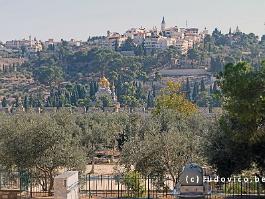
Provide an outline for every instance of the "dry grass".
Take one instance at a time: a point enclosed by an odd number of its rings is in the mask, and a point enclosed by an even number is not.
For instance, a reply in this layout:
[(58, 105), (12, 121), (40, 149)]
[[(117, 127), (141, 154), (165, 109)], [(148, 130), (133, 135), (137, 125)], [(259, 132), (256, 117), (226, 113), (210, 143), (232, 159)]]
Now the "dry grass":
[[(97, 164), (99, 165), (95, 165), (94, 170), (94, 174), (97, 175), (111, 175), (116, 172), (115, 171), (116, 165), (114, 164)], [(87, 165), (86, 168), (86, 173), (89, 173), (91, 171), (92, 165)]]

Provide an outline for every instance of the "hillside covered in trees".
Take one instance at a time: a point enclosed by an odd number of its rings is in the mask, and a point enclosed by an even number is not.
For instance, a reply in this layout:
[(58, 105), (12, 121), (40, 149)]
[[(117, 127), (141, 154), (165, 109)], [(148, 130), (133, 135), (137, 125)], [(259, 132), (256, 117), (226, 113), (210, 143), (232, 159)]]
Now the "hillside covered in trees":
[[(119, 102), (123, 105), (134, 107), (140, 106), (153, 107), (157, 95), (160, 91), (161, 87), (165, 86), (163, 79), (159, 72), (162, 69), (188, 68), (192, 69), (196, 69), (200, 68), (205, 69), (213, 76), (217, 76), (219, 72), (223, 71), (225, 64), (246, 61), (252, 64), (254, 68), (259, 68), (262, 60), (265, 58), (265, 38), (264, 36), (259, 40), (257, 36), (253, 34), (246, 34), (238, 30), (237, 32), (224, 34), (216, 28), (211, 35), (206, 35), (203, 41), (192, 48), (188, 50), (187, 54), (181, 54), (177, 48), (172, 46), (164, 50), (156, 50), (148, 54), (145, 52), (144, 45), (137, 46), (130, 40), (126, 41), (123, 46), (114, 50), (103, 48), (90, 48), (88, 44), (81, 47), (73, 47), (66, 41), (62, 41), (52, 48), (49, 48), (35, 54), (29, 54), (22, 52), (17, 55), (9, 55), (10, 57), (15, 56), (20, 56), (24, 57), (26, 61), (18, 67), (12, 68), (8, 70), (1, 71), (2, 82), (8, 81), (8, 83), (3, 84), (1, 94), (4, 107), (9, 104), (17, 107), (22, 104), (25, 107), (33, 107), (94, 106), (95, 94), (98, 88), (97, 82), (100, 76), (106, 76), (111, 84), (115, 89)], [(187, 99), (191, 100), (199, 106), (205, 107), (220, 106), (220, 102), (218, 98), (219, 89), (216, 83), (212, 82), (206, 84), (204, 79), (195, 82), (187, 77), (185, 81), (182, 81), (182, 89), (186, 94)], [(23, 79), (24, 82), (11, 87), (5, 86), (16, 79)], [(123, 54), (127, 51), (133, 51), (135, 55), (131, 56)], [(104, 105), (111, 105), (110, 99), (105, 99)], [(25, 79), (32, 83), (24, 83)], [(11, 103), (9, 101), (5, 101), (11, 97)]]

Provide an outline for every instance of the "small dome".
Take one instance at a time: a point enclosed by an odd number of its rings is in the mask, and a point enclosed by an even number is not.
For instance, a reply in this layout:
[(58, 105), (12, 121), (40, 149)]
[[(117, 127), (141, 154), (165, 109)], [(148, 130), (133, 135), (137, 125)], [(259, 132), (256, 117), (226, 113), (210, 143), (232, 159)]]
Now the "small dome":
[(107, 78), (103, 76), (104, 77), (100, 78), (99, 82), (99, 86), (105, 88), (109, 88), (110, 86), (110, 84)]

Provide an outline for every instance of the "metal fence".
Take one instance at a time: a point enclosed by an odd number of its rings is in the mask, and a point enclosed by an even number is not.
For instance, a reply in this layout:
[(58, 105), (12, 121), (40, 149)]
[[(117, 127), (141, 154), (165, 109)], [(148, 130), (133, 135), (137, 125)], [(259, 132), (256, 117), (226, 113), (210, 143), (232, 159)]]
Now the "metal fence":
[[(176, 196), (174, 192), (174, 183), (168, 178), (164, 179), (160, 179), (152, 177), (137, 176), (131, 177), (121, 176), (91, 175), (81, 175), (79, 180), (80, 192), (83, 197), (88, 198), (100, 197), (105, 198), (113, 198), (117, 199), (124, 198), (175, 198)], [(237, 199), (237, 198), (252, 199), (265, 198), (265, 189), (264, 183), (258, 182), (256, 178), (252, 178), (247, 182), (241, 180), (240, 182), (236, 181), (226, 182), (209, 182), (211, 193), (205, 197), (211, 199), (228, 198), (228, 199), (232, 198)], [(45, 179), (35, 177), (26, 172), (0, 172), (0, 191), (12, 190), (19, 191), (19, 198), (31, 198), (43, 196), (48, 196), (47, 186), (43, 186)]]
[[(165, 179), (157, 180), (157, 178), (149, 177), (135, 177), (135, 179), (118, 176), (86, 175), (81, 178), (80, 183), (80, 192), (90, 197), (97, 196), (107, 198), (175, 198), (176, 196), (174, 190), (174, 183), (169, 179)], [(249, 178), (249, 182), (245, 182), (243, 177), (240, 177), (242, 179), (240, 182), (236, 180), (232, 180), (231, 182), (217, 182), (213, 181), (208, 184), (210, 192), (205, 198), (243, 198), (247, 199), (258, 198), (265, 198), (265, 184), (255, 181), (255, 178)]]
[(11, 192), (16, 191), (19, 193), (18, 198), (32, 198), (36, 196), (48, 196), (48, 190), (44, 188), (43, 183), (43, 179), (32, 175), (32, 174), (27, 171), (19, 171), (21, 172), (15, 171), (10, 171), (6, 172), (0, 172), (0, 192)]
[(108, 198), (153, 198), (168, 197), (172, 196), (173, 184), (171, 180), (167, 179), (162, 183), (155, 178), (149, 177), (136, 177), (112, 176), (102, 176), (104, 175), (96, 176), (90, 175), (86, 175), (81, 178), (80, 183), (80, 190), (81, 194), (85, 194), (91, 197), (98, 196)]
[(19, 172), (0, 172), (0, 190), (6, 189), (10, 190), (8, 189), (15, 189), (20, 190), (21, 188), (20, 176)]

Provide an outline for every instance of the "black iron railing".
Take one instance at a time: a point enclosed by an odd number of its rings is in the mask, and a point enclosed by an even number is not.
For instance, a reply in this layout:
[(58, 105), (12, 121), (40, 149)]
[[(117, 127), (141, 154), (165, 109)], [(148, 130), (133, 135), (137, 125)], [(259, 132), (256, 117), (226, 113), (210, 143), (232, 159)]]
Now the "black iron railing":
[[(154, 177), (146, 176), (130, 176), (128, 177), (120, 175), (92, 175), (89, 174), (85, 175), (81, 175), (79, 179), (80, 194), (86, 198), (100, 197), (107, 198), (176, 198), (176, 191), (174, 190), (175, 186), (173, 182), (170, 178), (159, 179)], [(239, 198), (250, 199), (256, 199), (265, 198), (265, 188), (264, 183), (258, 182), (256, 178), (249, 178), (248, 182), (243, 181), (219, 182), (211, 182), (207, 184), (210, 191), (206, 198), (213, 198), (217, 199), (222, 198), (235, 199)], [(0, 191), (12, 190), (16, 190), (20, 191), (21, 195), (31, 198), (38, 196), (48, 196), (47, 186), (50, 184), (44, 185), (44, 179), (37, 178), (26, 172), (0, 172)]]

